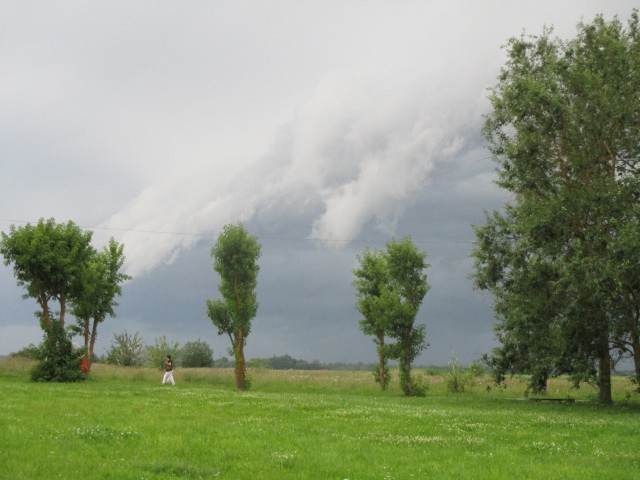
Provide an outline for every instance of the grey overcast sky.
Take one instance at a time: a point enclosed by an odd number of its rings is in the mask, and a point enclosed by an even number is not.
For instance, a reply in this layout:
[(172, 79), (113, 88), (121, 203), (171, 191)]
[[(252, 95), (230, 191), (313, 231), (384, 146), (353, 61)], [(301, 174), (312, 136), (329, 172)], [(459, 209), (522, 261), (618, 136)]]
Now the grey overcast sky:
[[(418, 360), (419, 364), (444, 364), (454, 356), (467, 363), (489, 351), (493, 344), (491, 298), (473, 290), (468, 278), (473, 235), (471, 224), (483, 222), (483, 211), (500, 208), (507, 197), (493, 185), (494, 168), (481, 136), (482, 114), (488, 111), (487, 88), (494, 84), (505, 57), (503, 46), (511, 36), (540, 33), (547, 24), (562, 38), (572, 37), (578, 21), (590, 22), (597, 13), (626, 20), (637, 2), (622, 0), (509, 1), (243, 0), (228, 2), (170, 1), (3, 1), (0, 9), (0, 231), (51, 217), (93, 229), (95, 246), (101, 248), (110, 236), (125, 244), (126, 270), (135, 278), (125, 286), (116, 317), (103, 323), (96, 352), (103, 355), (116, 332), (138, 333), (149, 344), (162, 335), (173, 341), (204, 340), (212, 346), (216, 358), (227, 354), (228, 338), (218, 337), (205, 312), (206, 299), (219, 297), (210, 251), (224, 224), (240, 222), (263, 244), (258, 281), (259, 310), (246, 346), (248, 358), (287, 354), (307, 360), (373, 362), (375, 345), (359, 331), (352, 271), (363, 248), (383, 248), (388, 240), (408, 235), (428, 254), (430, 290), (417, 320), (426, 324), (429, 346)], [(10, 266), (0, 265), (0, 355), (42, 340), (32, 299), (23, 300)]]

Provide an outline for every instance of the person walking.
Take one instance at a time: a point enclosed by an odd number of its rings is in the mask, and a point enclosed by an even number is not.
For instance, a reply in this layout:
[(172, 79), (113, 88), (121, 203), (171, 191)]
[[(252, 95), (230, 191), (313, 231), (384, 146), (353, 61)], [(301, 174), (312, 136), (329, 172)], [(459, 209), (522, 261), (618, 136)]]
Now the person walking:
[(176, 385), (173, 376), (173, 363), (171, 358), (171, 354), (166, 356), (165, 365), (165, 373), (162, 382), (162, 384), (168, 383), (172, 385)]

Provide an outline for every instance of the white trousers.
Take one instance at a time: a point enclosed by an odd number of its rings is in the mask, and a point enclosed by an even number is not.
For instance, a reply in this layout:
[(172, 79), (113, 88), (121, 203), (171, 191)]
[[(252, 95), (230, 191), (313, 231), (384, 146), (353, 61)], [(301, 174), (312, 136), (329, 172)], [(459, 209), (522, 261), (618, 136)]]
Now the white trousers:
[(175, 382), (173, 376), (173, 372), (171, 371), (166, 371), (163, 378), (162, 383), (162, 384), (169, 383), (172, 385), (175, 385)]

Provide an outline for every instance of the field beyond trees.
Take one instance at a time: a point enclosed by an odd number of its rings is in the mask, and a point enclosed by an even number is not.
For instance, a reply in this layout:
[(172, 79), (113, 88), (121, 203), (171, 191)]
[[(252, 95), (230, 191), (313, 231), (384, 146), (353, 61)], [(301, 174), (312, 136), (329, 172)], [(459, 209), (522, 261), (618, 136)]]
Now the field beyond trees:
[[(575, 391), (566, 379), (551, 380), (547, 397), (527, 397), (525, 379), (510, 379), (505, 388), (498, 388), (486, 377), (475, 378), (462, 393), (454, 394), (447, 391), (447, 373), (415, 372), (427, 388), (426, 398), (403, 397), (395, 370), (389, 390), (382, 393), (369, 372), (248, 370), (252, 390), (237, 392), (233, 369), (176, 369), (176, 387), (160, 385), (163, 372), (149, 368), (126, 368), (95, 364), (87, 382), (72, 384), (29, 382), (30, 362), (19, 359), (0, 360), (0, 478), (23, 479), (83, 478), (144, 479), (471, 479), (575, 479), (640, 478), (640, 396), (626, 377), (614, 377), (614, 406), (598, 406), (595, 390), (587, 386)], [(576, 403), (548, 400), (572, 398)]]

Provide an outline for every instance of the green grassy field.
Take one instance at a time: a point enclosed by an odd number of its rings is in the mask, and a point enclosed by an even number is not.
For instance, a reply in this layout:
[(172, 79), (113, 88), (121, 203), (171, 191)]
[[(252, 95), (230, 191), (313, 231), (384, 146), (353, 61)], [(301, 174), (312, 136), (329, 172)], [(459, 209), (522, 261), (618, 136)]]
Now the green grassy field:
[(28, 363), (4, 360), (0, 364), (0, 478), (15, 479), (337, 479), (627, 479), (640, 478), (640, 396), (625, 378), (615, 378), (614, 407), (596, 406), (591, 388), (572, 390), (565, 380), (553, 380), (549, 395), (561, 399), (571, 394), (577, 403), (534, 402), (524, 397), (524, 383), (514, 379), (506, 389), (487, 389), (488, 379), (480, 379), (471, 390), (461, 394), (448, 394), (442, 376), (423, 376), (429, 390), (424, 398), (404, 398), (396, 386), (383, 393), (375, 385), (369, 372), (251, 371), (252, 389), (247, 392), (235, 392), (232, 370), (176, 370), (176, 387), (160, 386), (161, 372), (148, 369), (124, 369), (95, 364), (90, 380), (81, 384), (41, 384), (28, 381)]

